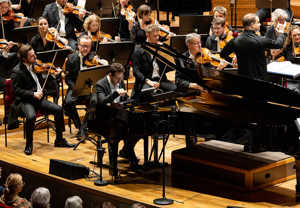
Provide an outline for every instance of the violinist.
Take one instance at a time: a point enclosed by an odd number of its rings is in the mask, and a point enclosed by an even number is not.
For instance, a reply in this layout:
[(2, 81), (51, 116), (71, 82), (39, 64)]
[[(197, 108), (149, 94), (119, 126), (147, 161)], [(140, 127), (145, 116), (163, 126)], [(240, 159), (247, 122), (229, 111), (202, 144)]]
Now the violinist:
[[(133, 96), (139, 96), (142, 89), (153, 88), (157, 89), (164, 91), (174, 91), (176, 88), (175, 84), (168, 80), (166, 76), (165, 66), (164, 64), (154, 57), (146, 52), (140, 45), (136, 45), (132, 58), (133, 64), (133, 73), (136, 80), (134, 85), (134, 89)], [(159, 34), (160, 30), (157, 24), (152, 24), (145, 27), (147, 39), (146, 41), (153, 44), (159, 44)]]
[(25, 115), (26, 119), (26, 125), (24, 126), (25, 132), (26, 142), (26, 146), (24, 151), (26, 155), (31, 155), (33, 150), (33, 133), (35, 124), (36, 116), (36, 111), (39, 110), (46, 113), (53, 114), (55, 121), (56, 139), (54, 143), (54, 147), (73, 147), (74, 145), (69, 144), (63, 137), (64, 125), (63, 112), (61, 107), (56, 104), (51, 102), (44, 98), (44, 93), (42, 89), (43, 81), (40, 75), (34, 71), (34, 65), (36, 61), (36, 56), (34, 51), (30, 45), (24, 45), (19, 49), (18, 54), (20, 59), (20, 63), (15, 67), (11, 77), (12, 81), (13, 89), (16, 97), (13, 109), (17, 111), (10, 114), (9, 123), (11, 123), (10, 121), (14, 121), (18, 122), (18, 119), (14, 116), (18, 115), (17, 112), (21, 112)]
[[(27, 21), (27, 18), (25, 17), (20, 18), (18, 21), (15, 21), (14, 14), (15, 14), (12, 9), (11, 5), (12, 5), (10, 0), (0, 0), (0, 11), (2, 15), (4, 31), (2, 31), (2, 25), (0, 28), (1, 34), (0, 34), (3, 38), (7, 38), (9, 41), (11, 36), (11, 31), (16, 27), (18, 27), (17, 23), (19, 20), (19, 27), (23, 27)], [(4, 35), (3, 37), (3, 33), (5, 33)]]
[(83, 23), (82, 20), (85, 15), (85, 10), (80, 10), (78, 16), (72, 13), (66, 14), (64, 14), (63, 9), (65, 6), (67, 2), (66, 0), (57, 0), (54, 2), (46, 5), (43, 12), (42, 16), (46, 18), (48, 21), (50, 27), (58, 28), (58, 30), (60, 37), (66, 38), (68, 41), (71, 48), (75, 50), (77, 45), (76, 38), (75, 29), (77, 29), (77, 31), (81, 31)]
[[(206, 67), (213, 68), (217, 68), (210, 62), (214, 61), (207, 55), (211, 53), (210, 52), (207, 48), (202, 48), (201, 45), (201, 38), (199, 34), (193, 33), (191, 33), (186, 36), (185, 42), (188, 49), (183, 55), (188, 58), (194, 61), (191, 63), (185, 61), (181, 58), (180, 58), (176, 60), (176, 64), (182, 69), (180, 70), (176, 70), (175, 79), (176, 85), (178, 89), (189, 89), (204, 90), (204, 88), (200, 85), (201, 81), (201, 77), (199, 75), (197, 71), (196, 65), (197, 65), (196, 57), (200, 55), (204, 56), (203, 57), (203, 60), (207, 60), (203, 63), (199, 63), (202, 64)], [(223, 69), (226, 65), (225, 63), (221, 61), (222, 62), (218, 63), (217, 69)], [(181, 71), (185, 69), (185, 72)]]
[(101, 22), (100, 17), (94, 14), (92, 14), (85, 19), (83, 26), (85, 33), (86, 34), (91, 37), (92, 41), (92, 51), (96, 51), (97, 50), (97, 46), (100, 42), (104, 42), (115, 41), (113, 40), (112, 40), (110, 35), (109, 34), (105, 34), (100, 30), (101, 26)]
[[(213, 18), (216, 19), (214, 18), (219, 18), (223, 19), (225, 23), (224, 26), (225, 31), (227, 34), (232, 35), (232, 28), (226, 20), (227, 14), (227, 9), (225, 7), (221, 6), (217, 6), (213, 8)], [(212, 35), (213, 31), (211, 29), (210, 31), (210, 35)]]
[[(78, 39), (78, 47), (79, 51), (73, 53), (68, 56), (66, 61), (65, 68), (66, 74), (65, 81), (68, 86), (68, 88), (65, 100), (65, 111), (67, 115), (71, 118), (76, 128), (80, 129), (81, 125), (77, 110), (75, 109), (76, 104), (82, 103), (83, 99), (88, 105), (89, 101), (89, 96), (84, 96), (76, 97), (72, 95), (73, 88), (77, 79), (79, 71), (83, 68), (86, 67), (86, 63), (90, 60), (95, 58), (95, 53), (91, 52), (92, 42), (91, 38), (87, 35), (83, 34)], [(109, 63), (105, 60), (101, 59), (99, 64), (107, 65)]]
[(283, 53), (285, 54), (286, 60), (291, 61), (296, 57), (299, 57), (300, 55), (300, 27), (297, 25), (293, 25), (291, 28), (288, 38), (288, 43), (286, 48), (284, 48), (284, 52)]
[(278, 35), (275, 41), (271, 39), (266, 37), (259, 36), (255, 33), (260, 30), (260, 24), (259, 19), (257, 15), (252, 13), (244, 15), (242, 21), (244, 28), (244, 32), (236, 38), (231, 40), (223, 49), (220, 54), (222, 58), (227, 58), (234, 51), (237, 57), (237, 61), (239, 68), (238, 72), (242, 75), (247, 76), (251, 78), (262, 79), (266, 78), (267, 69), (266, 71), (267, 65), (265, 55), (265, 50), (273, 48), (282, 48), (284, 41), (285, 37), (284, 33), (284, 25), (278, 23)]
[(120, 18), (119, 31), (120, 40), (122, 41), (126, 41), (130, 40), (130, 32), (133, 26), (133, 24), (135, 21), (136, 15), (132, 6), (129, 0), (119, 0), (119, 1), (116, 7), (116, 16), (118, 16)]

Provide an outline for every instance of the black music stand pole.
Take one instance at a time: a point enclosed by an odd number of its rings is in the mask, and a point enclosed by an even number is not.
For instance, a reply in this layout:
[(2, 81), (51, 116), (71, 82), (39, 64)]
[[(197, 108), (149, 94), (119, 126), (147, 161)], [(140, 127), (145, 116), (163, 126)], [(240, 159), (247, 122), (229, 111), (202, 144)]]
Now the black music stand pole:
[(108, 182), (104, 180), (103, 179), (102, 174), (103, 176), (102, 172), (103, 164), (103, 158), (105, 151), (105, 150), (102, 146), (101, 138), (102, 137), (98, 136), (97, 140), (96, 144), (97, 142), (96, 148), (97, 146), (97, 165), (99, 168), (100, 173), (99, 174), (99, 180), (98, 178), (95, 182), (94, 180), (94, 185), (99, 186), (104, 186), (108, 184)]
[(162, 180), (162, 198), (158, 198), (153, 200), (153, 203), (159, 205), (169, 205), (174, 203), (174, 200), (166, 198), (166, 182), (165, 163), (165, 148), (166, 144), (165, 140), (168, 139), (169, 135), (169, 133), (167, 136), (163, 136), (163, 145), (162, 149), (163, 153), (162, 152), (163, 156), (162, 171), (163, 182)]

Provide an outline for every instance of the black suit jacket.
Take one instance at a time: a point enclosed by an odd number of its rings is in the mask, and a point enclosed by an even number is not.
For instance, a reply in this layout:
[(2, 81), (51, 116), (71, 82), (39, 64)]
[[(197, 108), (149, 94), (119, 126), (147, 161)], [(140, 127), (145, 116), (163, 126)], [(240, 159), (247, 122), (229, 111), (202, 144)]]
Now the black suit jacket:
[[(132, 56), (133, 66), (133, 73), (135, 77), (136, 80), (134, 86), (134, 92), (138, 94), (141, 90), (144, 84), (146, 79), (152, 79), (153, 67), (153, 59), (144, 49), (137, 45), (134, 52)], [(162, 75), (162, 81), (166, 81), (167, 80), (166, 73), (162, 74), (165, 65), (157, 59), (157, 62), (159, 66), (159, 74)]]
[[(74, 29), (76, 28), (79, 31), (81, 31), (83, 22), (77, 18), (74, 14), (66, 14), (65, 17), (65, 25), (66, 37), (69, 38), (76, 40), (76, 37)], [(48, 20), (49, 26), (50, 27), (54, 27), (56, 28), (59, 22), (59, 15), (58, 8), (55, 0), (55, 2), (48, 4), (45, 7), (42, 16), (46, 18)]]
[[(112, 93), (109, 82), (107, 76), (104, 77), (97, 82), (96, 87), (97, 99), (99, 104), (105, 104), (112, 103), (119, 95), (116, 91), (113, 93)], [(123, 96), (119, 98), (121, 102), (126, 100), (129, 97), (127, 96)], [(120, 88), (126, 89), (123, 81), (122, 80), (120, 84)]]
[(66, 73), (65, 80), (69, 88), (69, 89), (73, 89), (74, 86), (78, 76), (78, 74), (80, 70), (80, 58), (78, 54), (79, 53), (72, 53), (66, 58), (68, 59), (66, 63)]
[(269, 48), (280, 48), (283, 46), (285, 35), (279, 33), (279, 34), (276, 40), (272, 40), (272, 39), (256, 35), (254, 31), (246, 30), (236, 38), (231, 40), (224, 48), (221, 52), (221, 58), (227, 58), (233, 51), (236, 54), (239, 68), (238, 72), (243, 75), (247, 76), (251, 78), (265, 79), (267, 71), (266, 72), (267, 65), (265, 55), (265, 50)]

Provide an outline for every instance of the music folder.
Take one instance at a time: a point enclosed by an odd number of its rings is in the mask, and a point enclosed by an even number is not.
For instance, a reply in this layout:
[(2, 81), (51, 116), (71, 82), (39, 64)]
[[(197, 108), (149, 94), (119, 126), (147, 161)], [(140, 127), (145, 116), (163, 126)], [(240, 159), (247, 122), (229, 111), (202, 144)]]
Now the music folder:
[(54, 66), (62, 68), (67, 56), (73, 52), (72, 49), (58, 49), (56, 50), (44, 51), (40, 52), (36, 52), (37, 58), (38, 59), (44, 62), (52, 62), (53, 59), (57, 51), (57, 53), (56, 57), (54, 61)]
[(79, 96), (90, 95), (91, 93), (95, 93), (95, 90), (97, 81), (101, 79), (107, 75), (110, 69), (110, 65), (101, 65), (97, 66), (86, 68), (81, 69), (79, 73), (75, 84), (73, 89), (72, 96)]
[(267, 72), (270, 73), (279, 75), (284, 76), (290, 77), (294, 79), (298, 78), (300, 75), (300, 65), (291, 63), (290, 61), (286, 61), (282, 62), (272, 62), (267, 65)]

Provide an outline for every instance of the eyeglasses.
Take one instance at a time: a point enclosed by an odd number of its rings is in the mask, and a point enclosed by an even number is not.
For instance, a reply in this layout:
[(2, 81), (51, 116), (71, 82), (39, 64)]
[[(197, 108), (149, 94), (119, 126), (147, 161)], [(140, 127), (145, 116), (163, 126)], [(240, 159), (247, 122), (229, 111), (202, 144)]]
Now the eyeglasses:
[(201, 45), (201, 42), (192, 42), (193, 45)]
[(85, 49), (87, 49), (91, 47), (92, 46), (87, 45), (83, 45), (79, 44), (79, 46)]

